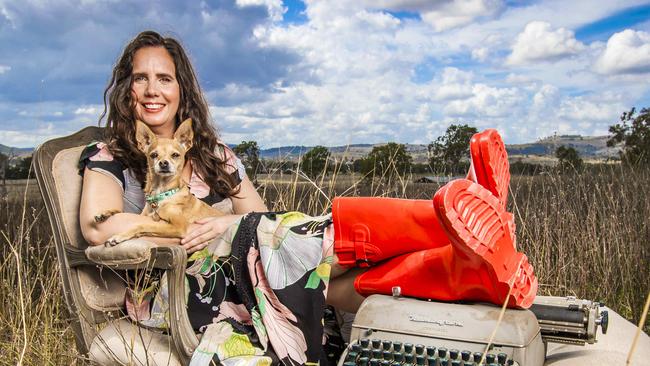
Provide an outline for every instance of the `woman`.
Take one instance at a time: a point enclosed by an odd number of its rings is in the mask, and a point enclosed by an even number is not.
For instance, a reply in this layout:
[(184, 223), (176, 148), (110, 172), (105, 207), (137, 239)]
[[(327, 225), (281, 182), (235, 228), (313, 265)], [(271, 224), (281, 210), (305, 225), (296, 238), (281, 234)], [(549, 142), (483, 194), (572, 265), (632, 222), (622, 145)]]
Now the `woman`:
[[(193, 195), (231, 214), (221, 217), (204, 219), (194, 224), (183, 239), (149, 238), (156, 242), (179, 243), (191, 254), (187, 269), (188, 311), (194, 329), (205, 334), (191, 361), (198, 365), (216, 359), (225, 362), (245, 359), (252, 364), (282, 361), (286, 364), (317, 363), (321, 358), (322, 314), (326, 302), (344, 310), (355, 311), (367, 294), (390, 293), (393, 286), (400, 285), (403, 295), (444, 300), (480, 300), (517, 307), (529, 307), (538, 285), (525, 256), (515, 250), (512, 216), (505, 211), (509, 173), (503, 142), (493, 129), (473, 137), (471, 180), (457, 180), (439, 190), (432, 201), (377, 198), (335, 198), (331, 215), (313, 218), (297, 212), (257, 214), (268, 211), (233, 152), (218, 140), (192, 66), (179, 42), (150, 31), (139, 34), (128, 44), (113, 71), (112, 78), (105, 92), (106, 142), (91, 144), (82, 154), (80, 165), (84, 175), (80, 214), (81, 233), (93, 245), (103, 244), (110, 236), (151, 219), (139, 215), (144, 205), (143, 186), (146, 160), (135, 144), (135, 119), (145, 122), (157, 136), (171, 137), (181, 120), (192, 117), (195, 140), (182, 174)], [(166, 328), (166, 294), (162, 290), (165, 279), (164, 273), (128, 295), (128, 314), (142, 325)], [(113, 210), (123, 211), (98, 224), (94, 219), (96, 213)], [(233, 247), (230, 257), (212, 255), (225, 241)]]

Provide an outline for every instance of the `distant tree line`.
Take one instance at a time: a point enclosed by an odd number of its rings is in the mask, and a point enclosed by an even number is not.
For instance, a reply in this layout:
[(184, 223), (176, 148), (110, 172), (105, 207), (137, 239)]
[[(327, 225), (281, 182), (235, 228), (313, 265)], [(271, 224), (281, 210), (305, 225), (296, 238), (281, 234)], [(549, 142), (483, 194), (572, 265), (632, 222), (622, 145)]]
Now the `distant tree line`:
[(2, 180), (4, 185), (4, 180), (23, 179), (27, 179), (30, 171), (30, 167), (32, 160), (32, 156), (20, 157), (14, 157), (1, 153), (0, 154), (0, 180)]
[[(371, 179), (375, 178), (390, 181), (409, 173), (418, 174), (449, 175), (465, 174), (469, 166), (469, 140), (479, 130), (466, 124), (451, 124), (441, 136), (427, 146), (428, 158), (426, 163), (414, 163), (404, 144), (392, 142), (382, 145), (374, 146), (368, 155), (360, 159), (337, 161), (325, 146), (316, 146), (303, 155), (297, 162), (287, 161), (264, 160), (260, 158), (260, 150), (256, 141), (243, 141), (232, 150), (240, 157), (248, 175), (255, 182), (258, 173), (278, 172), (301, 172), (313, 179), (332, 173), (360, 173)], [(650, 167), (650, 108), (642, 108), (640, 112), (633, 108), (622, 114), (618, 122), (609, 127), (610, 136), (606, 146), (621, 148), (619, 156), (623, 165), (634, 167)], [(516, 174), (533, 175), (552, 170), (561, 173), (570, 173), (579, 172), (585, 169), (585, 165), (577, 150), (573, 147), (561, 146), (554, 151), (558, 163), (553, 167), (518, 161), (511, 163), (511, 173)], [(20, 158), (0, 153), (0, 180), (28, 178), (32, 157)]]

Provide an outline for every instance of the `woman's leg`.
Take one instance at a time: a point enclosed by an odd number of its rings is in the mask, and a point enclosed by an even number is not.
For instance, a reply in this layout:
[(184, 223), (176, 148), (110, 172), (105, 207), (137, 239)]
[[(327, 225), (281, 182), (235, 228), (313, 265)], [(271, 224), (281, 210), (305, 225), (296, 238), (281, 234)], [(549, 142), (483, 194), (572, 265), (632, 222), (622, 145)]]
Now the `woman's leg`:
[(366, 269), (358, 268), (352, 268), (352, 269), (340, 267), (336, 270), (337, 265), (333, 265), (330, 280), (328, 287), (326, 303), (346, 312), (355, 313), (365, 298), (366, 297), (358, 293), (354, 285), (355, 279), (366, 271)]

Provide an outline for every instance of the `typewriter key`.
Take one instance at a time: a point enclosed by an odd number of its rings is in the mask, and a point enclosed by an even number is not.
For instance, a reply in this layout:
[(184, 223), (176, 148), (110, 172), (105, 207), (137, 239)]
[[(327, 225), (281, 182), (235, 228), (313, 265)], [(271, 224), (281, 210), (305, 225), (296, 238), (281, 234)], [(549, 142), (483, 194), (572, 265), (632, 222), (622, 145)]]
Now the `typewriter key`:
[(403, 353), (399, 352), (394, 352), (393, 355), (393, 359), (397, 362), (402, 362), (404, 360), (404, 356)]
[(424, 352), (424, 345), (420, 344), (419, 344), (415, 346), (415, 350), (417, 355), (422, 355)]
[(492, 354), (487, 354), (485, 358), (486, 359), (486, 363), (491, 364), (496, 362), (496, 355)]
[(351, 344), (349, 347), (350, 350), (355, 352), (358, 353), (361, 351), (361, 347), (360, 345), (355, 343), (356, 344)]
[(396, 361), (392, 363), (391, 366), (400, 366), (401, 364), (400, 362)]
[(367, 348), (365, 348), (361, 350), (361, 357), (364, 357), (369, 358), (370, 356), (370, 350)]
[(431, 346), (427, 346), (426, 348), (426, 352), (427, 356), (432, 357), (435, 355), (436, 349), (435, 347)]
[(459, 352), (459, 350), (455, 349), (453, 349), (449, 351), (449, 353), (450, 359), (454, 360), (458, 358)]
[(474, 355), (474, 362), (478, 363), (480, 362), (483, 355), (482, 352), (475, 352)]
[(507, 365), (509, 366), (513, 366), (514, 364), (514, 360), (512, 359), (508, 359), (507, 361)]
[(452, 366), (461, 366), (461, 361), (459, 360), (453, 360), (451, 363)]
[(370, 366), (379, 366), (380, 364), (379, 360), (374, 358), (371, 358), (369, 362)]
[(368, 366), (369, 360), (369, 358), (367, 357), (360, 357), (357, 364), (361, 366)]
[(487, 365), (489, 366), (500, 366), (496, 363), (491, 363), (489, 364)]
[(413, 344), (409, 343), (405, 343), (404, 346), (404, 352), (407, 353), (412, 353), (413, 349)]
[(382, 342), (382, 346), (383, 350), (387, 351), (390, 350), (391, 346), (391, 341), (385, 340), (383, 341)]
[(402, 343), (400, 342), (393, 342), (393, 350), (394, 352), (398, 352), (401, 351), (402, 347)]
[(405, 364), (406, 363), (412, 364), (414, 360), (414, 355), (409, 353), (404, 356), (405, 360)]
[(373, 350), (374, 349), (378, 349), (381, 345), (381, 340), (377, 339), (373, 339), (371, 342)]
[(497, 356), (498, 363), (501, 365), (505, 365), (506, 363), (507, 358), (507, 354), (503, 353), (499, 353)]
[(462, 351), (461, 352), (461, 357), (463, 361), (469, 361), (471, 356), (471, 352), (466, 350)]
[(393, 355), (392, 352), (388, 351), (383, 351), (382, 353), (383, 359), (387, 360), (391, 360), (393, 359)]
[(346, 357), (346, 361), (350, 361), (354, 362), (356, 359), (358, 355), (358, 353), (353, 351), (351, 352), (349, 352)]
[(366, 348), (368, 348), (370, 342), (369, 339), (365, 338), (364, 338), (360, 340), (361, 347)]
[(344, 362), (343, 366), (355, 366), (356, 364), (355, 362), (351, 361), (347, 361), (345, 362)]
[(446, 358), (447, 354), (447, 349), (443, 347), (440, 347), (438, 350), (438, 356), (442, 358)]
[(377, 349), (373, 349), (375, 350), (372, 350), (372, 357), (378, 359), (382, 358), (382, 351)]
[(380, 364), (382, 366), (389, 366), (391, 365), (391, 361), (389, 360), (382, 360)]
[(427, 357), (427, 365), (430, 366), (435, 366), (437, 365), (436, 358), (431, 356)]
[(417, 355), (416, 358), (416, 365), (425, 365), (425, 357), (422, 355)]

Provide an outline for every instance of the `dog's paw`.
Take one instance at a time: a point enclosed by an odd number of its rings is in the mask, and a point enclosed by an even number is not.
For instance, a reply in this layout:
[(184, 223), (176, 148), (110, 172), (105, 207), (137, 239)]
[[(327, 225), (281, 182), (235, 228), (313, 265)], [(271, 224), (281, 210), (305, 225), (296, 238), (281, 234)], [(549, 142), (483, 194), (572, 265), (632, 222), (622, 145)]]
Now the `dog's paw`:
[(107, 210), (103, 212), (100, 214), (94, 216), (94, 221), (97, 223), (101, 223), (105, 221), (110, 217), (118, 213), (121, 213), (121, 210), (112, 209), (111, 210)]
[(114, 246), (118, 244), (127, 240), (127, 238), (122, 237), (119, 235), (115, 235), (107, 240), (105, 243), (106, 246)]

